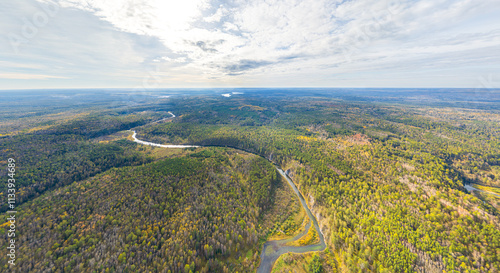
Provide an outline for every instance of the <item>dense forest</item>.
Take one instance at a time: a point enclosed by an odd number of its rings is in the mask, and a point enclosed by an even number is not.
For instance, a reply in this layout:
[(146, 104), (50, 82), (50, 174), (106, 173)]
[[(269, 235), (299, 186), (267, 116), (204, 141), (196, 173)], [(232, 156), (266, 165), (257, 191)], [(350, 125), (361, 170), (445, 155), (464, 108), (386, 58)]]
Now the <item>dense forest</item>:
[[(500, 198), (490, 193), (500, 193), (500, 115), (499, 110), (479, 102), (469, 105), (450, 101), (424, 105), (399, 99), (394, 103), (384, 100), (370, 102), (367, 96), (335, 97), (320, 92), (303, 95), (277, 90), (269, 93), (249, 92), (229, 97), (211, 94), (180, 96), (159, 100), (142, 98), (131, 106), (125, 103), (108, 107), (93, 101), (71, 110), (74, 114), (63, 118), (49, 110), (39, 113), (36, 119), (19, 115), (20, 125), (11, 120), (0, 119), (0, 123), (11, 129), (0, 137), (1, 161), (13, 156), (20, 163), (17, 172), (18, 201), (19, 254), (16, 271), (92, 272), (255, 272), (259, 265), (261, 245), (270, 238), (294, 234), (301, 227), (300, 208), (297, 199), (266, 158), (287, 171), (302, 193), (319, 222), (328, 247), (322, 252), (282, 255), (275, 264), (274, 272), (423, 272), (500, 272)], [(138, 139), (165, 144), (195, 144), (209, 147), (170, 150), (139, 145), (131, 141), (127, 129), (136, 129)], [(2, 265), (6, 264), (6, 239), (0, 246)], [(1, 198), (2, 212), (6, 210), (6, 198)], [(465, 186), (472, 186), (483, 191), (468, 191)], [(177, 116), (167, 120), (169, 110)], [(7, 177), (5, 167), (0, 174)], [(3, 197), (7, 190), (2, 184)]]
[(206, 100), (196, 105), (194, 101), (185, 109), (180, 105), (176, 105), (184, 114), (176, 121), (156, 126), (145, 126), (140, 137), (160, 142), (217, 145), (241, 148), (267, 157), (290, 170), (292, 177), (309, 199), (322, 225), (337, 265), (341, 270), (356, 271), (360, 270), (397, 272), (492, 271), (500, 270), (500, 234), (498, 217), (499, 199), (477, 193), (469, 194), (463, 186), (470, 183), (500, 187), (499, 175), (500, 135), (500, 115), (483, 111), (460, 109), (394, 106), (319, 100), (315, 98), (282, 100), (236, 99), (230, 100)]
[[(147, 115), (125, 115), (121, 116), (105, 115), (90, 115), (71, 120), (64, 123), (46, 128), (34, 129), (24, 133), (15, 133), (0, 138), (0, 151), (2, 151), (3, 159), (13, 158), (22, 163), (18, 165), (18, 174), (16, 178), (16, 186), (18, 191), (17, 200), (18, 204), (31, 199), (50, 189), (55, 189), (97, 174), (111, 168), (130, 165), (138, 165), (147, 162), (148, 158), (133, 149), (136, 144), (125, 141), (119, 141), (107, 143), (92, 141), (96, 138), (149, 122), (152, 118)], [(0, 211), (6, 211), (6, 201), (4, 197), (0, 202)], [(7, 183), (0, 183), (0, 189), (2, 193), (6, 193)], [(6, 177), (7, 171), (4, 167), (0, 172), (1, 177)]]
[[(232, 150), (212, 148), (193, 152), (187, 156), (168, 158), (140, 166), (114, 168), (93, 177), (53, 191), (22, 205), (19, 210), (18, 223), (23, 229), (19, 252), (33, 254), (19, 257), (16, 267), (19, 272), (52, 270), (64, 272), (127, 271), (148, 272), (220, 272), (253, 271), (258, 265), (258, 241), (271, 232), (274, 226), (270, 225), (274, 218), (283, 220), (290, 216), (284, 211), (270, 218), (263, 215), (274, 205), (277, 192), (281, 189), (280, 200), (293, 202), (292, 195), (282, 182), (274, 167), (263, 158)], [(271, 219), (269, 223), (263, 223), (264, 219)]]

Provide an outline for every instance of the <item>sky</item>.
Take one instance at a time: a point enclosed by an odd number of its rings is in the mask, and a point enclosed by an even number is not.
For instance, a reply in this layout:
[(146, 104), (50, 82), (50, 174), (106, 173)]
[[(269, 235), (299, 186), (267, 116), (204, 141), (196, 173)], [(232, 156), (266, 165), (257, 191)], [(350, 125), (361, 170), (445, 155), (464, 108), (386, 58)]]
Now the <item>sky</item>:
[(137, 89), (195, 87), (432, 87), (500, 88), (500, 0), (254, 0), (175, 0), (0, 0), (0, 89), (93, 88), (126, 88)]

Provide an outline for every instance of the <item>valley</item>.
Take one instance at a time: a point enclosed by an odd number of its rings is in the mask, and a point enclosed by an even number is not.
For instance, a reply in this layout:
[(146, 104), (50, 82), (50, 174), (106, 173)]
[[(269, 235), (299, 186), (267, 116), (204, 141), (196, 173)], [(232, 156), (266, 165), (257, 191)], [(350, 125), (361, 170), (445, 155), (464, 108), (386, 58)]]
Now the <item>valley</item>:
[[(451, 99), (422, 104), (399, 97), (396, 104), (370, 96), (346, 97), (342, 92), (322, 90), (286, 93), (282, 90), (242, 90), (229, 97), (221, 96), (216, 89), (188, 96), (166, 90), (151, 97), (145, 96), (132, 105), (123, 96), (122, 103), (106, 104), (117, 97), (112, 92), (98, 100), (86, 100), (79, 96), (69, 115), (55, 113), (68, 110), (50, 99), (43, 111), (11, 103), (2, 108), (0, 123), (4, 130), (0, 139), (1, 159), (16, 158), (17, 224), (19, 230), (17, 272), (271, 272), (426, 272), (495, 272), (500, 270), (500, 228), (498, 191), (500, 172), (500, 114), (494, 104), (454, 105)], [(2, 216), (6, 218), (6, 185), (2, 184), (1, 202)], [(0, 247), (2, 264), (6, 264), (6, 240)], [(39, 111), (36, 118), (22, 115), (30, 111)], [(11, 119), (5, 111), (14, 111)], [(6, 171), (2, 168), (0, 175), (6, 177)]]

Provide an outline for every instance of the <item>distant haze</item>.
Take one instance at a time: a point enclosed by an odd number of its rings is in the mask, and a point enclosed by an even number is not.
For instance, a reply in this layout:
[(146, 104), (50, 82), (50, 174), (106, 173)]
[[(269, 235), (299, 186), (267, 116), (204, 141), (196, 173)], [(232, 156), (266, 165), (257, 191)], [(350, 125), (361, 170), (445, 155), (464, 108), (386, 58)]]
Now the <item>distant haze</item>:
[(500, 5), (498, 0), (395, 0), (391, 1), (357, 0), (218, 1), (200, 0), (168, 1), (158, 0), (18, 0), (0, 2), (0, 89), (61, 88), (129, 88), (137, 90), (174, 87), (430, 87), (500, 88)]

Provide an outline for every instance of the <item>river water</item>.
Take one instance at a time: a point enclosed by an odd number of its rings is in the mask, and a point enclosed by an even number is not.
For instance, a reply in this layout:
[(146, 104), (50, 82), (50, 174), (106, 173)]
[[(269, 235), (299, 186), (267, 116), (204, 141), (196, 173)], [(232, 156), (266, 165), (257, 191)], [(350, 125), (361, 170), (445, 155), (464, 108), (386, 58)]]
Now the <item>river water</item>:
[[(284, 171), (275, 165), (275, 167), (281, 175), (281, 176), (285, 178), (288, 183), (298, 197), (302, 205), (311, 221), (309, 223), (306, 227), (305, 231), (292, 238), (282, 240), (268, 241), (264, 243), (261, 255), (261, 263), (256, 273), (266, 273), (271, 272), (274, 262), (283, 254), (291, 252), (294, 253), (302, 253), (314, 251), (323, 251), (326, 247), (324, 237), (319, 227), (317, 220), (310, 210), (304, 198), (293, 182)], [(304, 246), (286, 246), (287, 243), (298, 240), (305, 235), (311, 226), (311, 222), (313, 223), (313, 227), (315, 228), (320, 240), (320, 242), (316, 244)]]
[(158, 147), (167, 148), (186, 148), (199, 147), (201, 146), (191, 145), (166, 145), (149, 142), (140, 140), (136, 138), (136, 137), (137, 134), (135, 130), (131, 130), (133, 133), (132, 137), (136, 143), (140, 143), (140, 144)]
[[(298, 197), (310, 220), (304, 231), (292, 238), (280, 240), (268, 241), (264, 243), (261, 255), (261, 262), (257, 271), (257, 273), (266, 273), (271, 272), (273, 266), (276, 260), (283, 254), (291, 252), (294, 253), (302, 253), (314, 251), (323, 251), (326, 247), (323, 234), (320, 229), (316, 218), (310, 210), (304, 198), (301, 193), (293, 182), (285, 172), (272, 162), (275, 167), (280, 174), (288, 183)], [(314, 229), (315, 228), (319, 238), (320, 242), (316, 244), (304, 246), (287, 246), (286, 244), (297, 240), (306, 234), (311, 226), (311, 222)], [(136, 136), (137, 134), (135, 130), (131, 130), (133, 133), (132, 137), (136, 143), (152, 146), (166, 148), (185, 148), (200, 147), (202, 146), (190, 145), (166, 145), (139, 140)], [(176, 116), (171, 113), (172, 117)]]

